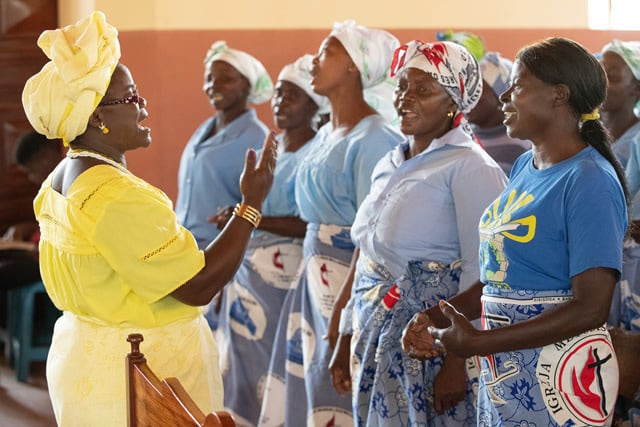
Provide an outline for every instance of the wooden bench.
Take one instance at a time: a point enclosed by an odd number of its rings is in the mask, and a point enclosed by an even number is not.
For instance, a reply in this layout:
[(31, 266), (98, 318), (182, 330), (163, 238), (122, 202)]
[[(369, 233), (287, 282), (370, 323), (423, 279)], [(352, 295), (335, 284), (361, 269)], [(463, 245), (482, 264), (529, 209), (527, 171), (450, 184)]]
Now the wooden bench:
[(143, 338), (141, 334), (130, 334), (127, 339), (131, 346), (131, 352), (127, 356), (127, 385), (128, 425), (132, 427), (163, 426), (163, 425), (178, 426), (235, 427), (235, 422), (229, 413), (223, 411), (213, 412), (206, 415), (200, 410), (177, 379), (169, 377), (161, 380), (152, 372), (139, 348)]

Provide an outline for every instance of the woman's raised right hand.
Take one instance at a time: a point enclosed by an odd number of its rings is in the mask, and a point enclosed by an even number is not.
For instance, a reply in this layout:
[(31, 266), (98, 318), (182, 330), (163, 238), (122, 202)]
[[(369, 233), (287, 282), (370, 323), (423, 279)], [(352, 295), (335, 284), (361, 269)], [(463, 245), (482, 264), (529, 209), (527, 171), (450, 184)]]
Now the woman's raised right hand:
[(243, 198), (243, 202), (259, 210), (270, 189), (273, 182), (273, 174), (276, 162), (277, 144), (275, 131), (271, 131), (265, 140), (260, 157), (256, 162), (256, 152), (252, 148), (247, 151), (244, 168), (240, 178), (240, 188)]

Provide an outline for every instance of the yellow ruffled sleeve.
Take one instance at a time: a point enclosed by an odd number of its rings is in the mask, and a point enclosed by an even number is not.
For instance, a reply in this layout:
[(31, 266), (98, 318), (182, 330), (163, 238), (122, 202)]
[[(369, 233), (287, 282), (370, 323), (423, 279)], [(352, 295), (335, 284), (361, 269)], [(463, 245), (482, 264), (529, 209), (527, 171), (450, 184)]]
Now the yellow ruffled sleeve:
[[(171, 201), (160, 191), (144, 183), (132, 184), (125, 181), (120, 185), (111, 185), (95, 194), (86, 204), (104, 208), (95, 222), (93, 242), (101, 254), (120, 278), (122, 286), (128, 287), (145, 303), (151, 304), (166, 296), (190, 279), (204, 267), (204, 254), (198, 248), (195, 240), (191, 233), (179, 224), (172, 208)], [(91, 206), (85, 206), (85, 212), (92, 212)]]

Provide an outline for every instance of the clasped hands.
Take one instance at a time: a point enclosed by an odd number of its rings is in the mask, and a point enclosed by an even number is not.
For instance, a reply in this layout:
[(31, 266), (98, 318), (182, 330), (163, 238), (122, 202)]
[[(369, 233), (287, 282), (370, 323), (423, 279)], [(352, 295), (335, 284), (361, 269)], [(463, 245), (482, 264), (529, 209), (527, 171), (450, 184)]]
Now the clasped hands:
[(467, 320), (465, 316), (456, 310), (452, 305), (445, 301), (439, 301), (439, 307), (443, 314), (451, 323), (447, 328), (437, 328), (425, 312), (416, 313), (404, 329), (401, 340), (403, 351), (411, 357), (424, 360), (440, 356), (446, 352), (450, 352), (462, 357), (469, 357), (475, 354), (472, 350), (474, 341), (481, 333)]

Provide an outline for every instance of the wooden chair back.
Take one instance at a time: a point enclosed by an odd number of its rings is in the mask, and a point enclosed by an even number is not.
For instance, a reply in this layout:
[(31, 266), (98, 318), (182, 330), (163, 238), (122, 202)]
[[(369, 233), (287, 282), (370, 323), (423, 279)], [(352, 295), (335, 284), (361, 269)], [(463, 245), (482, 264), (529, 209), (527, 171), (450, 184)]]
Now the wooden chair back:
[(165, 425), (176, 426), (235, 427), (235, 423), (230, 414), (224, 411), (213, 412), (206, 415), (200, 410), (177, 379), (171, 377), (161, 380), (152, 372), (139, 348), (143, 338), (141, 334), (130, 334), (127, 339), (131, 346), (131, 351), (127, 356), (127, 385), (128, 423), (129, 427), (152, 427)]

